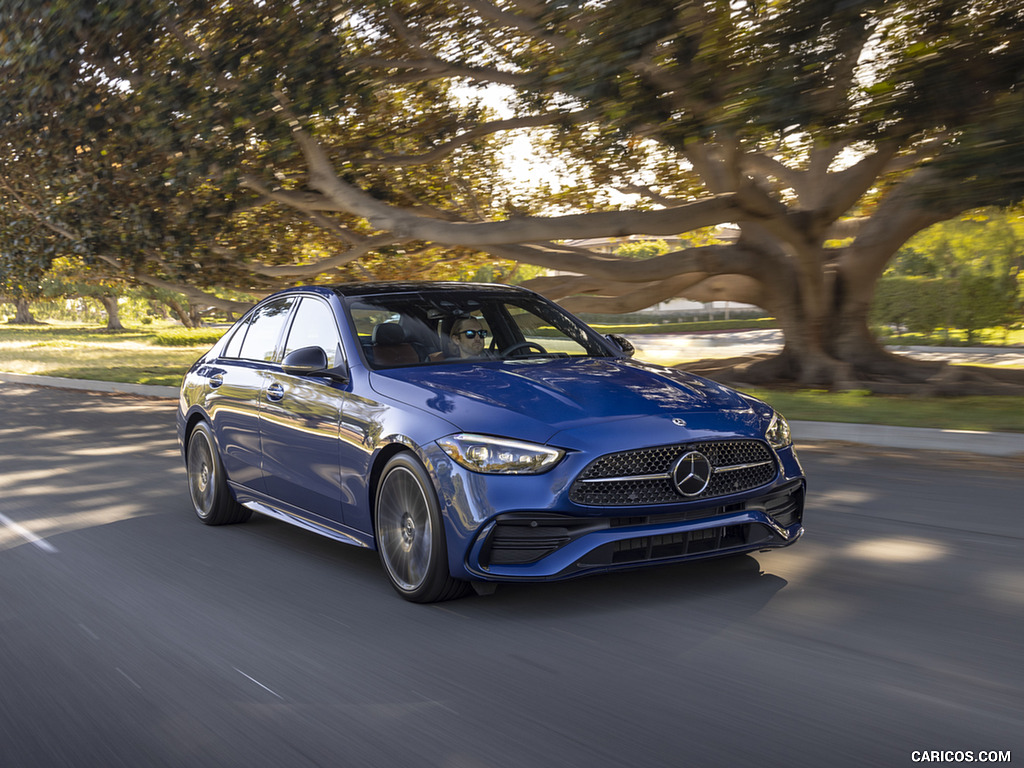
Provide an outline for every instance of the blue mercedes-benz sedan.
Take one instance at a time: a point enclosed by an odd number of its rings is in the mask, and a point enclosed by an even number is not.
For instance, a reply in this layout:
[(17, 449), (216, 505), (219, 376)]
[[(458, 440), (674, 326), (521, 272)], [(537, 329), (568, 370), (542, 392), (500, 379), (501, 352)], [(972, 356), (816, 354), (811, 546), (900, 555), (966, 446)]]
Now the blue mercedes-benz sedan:
[(683, 371), (635, 361), (625, 338), (603, 336), (543, 297), (518, 287), (459, 283), (371, 283), (287, 289), (259, 302), (190, 368), (181, 385), (177, 424), (192, 503), (200, 520), (211, 525), (243, 522), (257, 511), (343, 542), (376, 549), (388, 578), (401, 597), (417, 602), (433, 602), (492, 589), (495, 582), (560, 580), (592, 573), (785, 547), (801, 537), (805, 482), (785, 418), (759, 400)]

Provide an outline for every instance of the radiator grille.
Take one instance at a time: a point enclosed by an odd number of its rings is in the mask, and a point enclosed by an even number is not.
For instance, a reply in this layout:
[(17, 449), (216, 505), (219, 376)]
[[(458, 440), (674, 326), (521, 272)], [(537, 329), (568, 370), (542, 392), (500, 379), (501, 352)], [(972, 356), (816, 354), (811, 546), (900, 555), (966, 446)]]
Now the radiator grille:
[(608, 454), (597, 459), (583, 470), (570, 489), (570, 499), (575, 503), (592, 506), (626, 506), (678, 502), (684, 498), (676, 489), (672, 476), (673, 467), (682, 456), (691, 451), (697, 451), (707, 458), (713, 470), (708, 485), (700, 495), (685, 497), (690, 500), (708, 499), (758, 488), (773, 481), (778, 473), (774, 455), (765, 442), (754, 440), (731, 440), (699, 443), (676, 444)]

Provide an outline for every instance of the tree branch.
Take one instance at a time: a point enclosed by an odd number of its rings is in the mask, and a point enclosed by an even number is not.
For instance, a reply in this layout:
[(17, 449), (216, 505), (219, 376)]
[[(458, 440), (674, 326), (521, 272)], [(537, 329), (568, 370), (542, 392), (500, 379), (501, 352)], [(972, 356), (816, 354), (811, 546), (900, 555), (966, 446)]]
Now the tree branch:
[(761, 254), (740, 245), (715, 245), (690, 248), (642, 260), (601, 255), (580, 249), (572, 249), (554, 244), (489, 247), (485, 251), (500, 258), (515, 260), (560, 271), (586, 275), (599, 280), (627, 284), (643, 283), (667, 280), (679, 275), (698, 272), (709, 275), (729, 273), (743, 274), (760, 279), (772, 266)]
[(542, 218), (518, 218), (504, 221), (476, 223), (442, 221), (428, 218), (411, 211), (398, 209), (376, 199), (356, 187), (341, 180), (334, 171), (328, 155), (315, 139), (299, 127), (293, 127), (293, 136), (303, 152), (310, 170), (309, 185), (335, 203), (340, 210), (365, 218), (379, 231), (390, 231), (399, 239), (417, 239), (442, 244), (478, 247), (532, 241), (571, 239), (599, 236), (623, 236), (631, 234), (669, 235), (726, 222), (777, 214), (761, 197), (747, 193), (713, 197), (673, 208), (651, 211), (602, 212)]
[(0, 175), (0, 188), (4, 189), (21, 207), (21, 208), (44, 227), (65, 238), (72, 241), (77, 241), (81, 239), (81, 236), (72, 230), (52, 222), (33, 206), (26, 201), (23, 197), (13, 186), (5, 176)]
[(777, 159), (761, 152), (743, 154), (741, 161), (741, 170), (753, 174), (773, 177), (786, 187), (793, 189), (799, 196), (805, 172), (788, 166)]
[(450, 154), (456, 149), (479, 138), (501, 132), (533, 127), (553, 125), (566, 121), (581, 123), (592, 119), (599, 114), (599, 110), (581, 110), (574, 112), (551, 112), (543, 114), (512, 118), (484, 123), (466, 131), (453, 139), (425, 153), (417, 155), (391, 155), (356, 161), (355, 165), (371, 165), (385, 167), (401, 167), (436, 163)]
[(537, 23), (536, 17), (530, 18), (522, 15), (501, 10), (491, 3), (484, 0), (462, 0), (462, 4), (477, 11), (483, 18), (496, 22), (503, 26), (515, 29), (540, 42), (548, 44), (555, 50), (563, 50), (569, 46), (569, 41), (564, 38), (552, 35)]
[(405, 244), (409, 241), (398, 240), (388, 235), (384, 235), (364, 239), (354, 244), (345, 252), (321, 259), (308, 264), (275, 266), (260, 264), (249, 264), (245, 267), (256, 274), (272, 278), (290, 277), (295, 278), (309, 278), (318, 276), (332, 270), (347, 265), (372, 251), (386, 246)]
[(829, 175), (828, 190), (819, 209), (819, 221), (826, 226), (831, 224), (847, 211), (876, 183), (879, 176), (899, 149), (899, 143), (893, 139), (881, 143), (873, 154), (867, 156), (849, 168)]
[(902, 244), (922, 229), (949, 218), (973, 206), (965, 203), (943, 205), (928, 204), (922, 196), (924, 190), (940, 180), (934, 169), (924, 167), (883, 198), (870, 218), (864, 221), (860, 231), (853, 244), (845, 250), (841, 262), (857, 261), (868, 274), (880, 275), (888, 262)]
[(362, 57), (354, 60), (353, 66), (359, 67), (389, 69), (404, 71), (408, 75), (390, 78), (395, 83), (415, 82), (436, 77), (465, 78), (478, 82), (488, 82), (516, 86), (525, 86), (534, 81), (536, 76), (531, 73), (516, 73), (506, 72), (492, 68), (474, 67), (449, 63), (437, 58), (428, 58), (403, 60), (374, 57)]
[(625, 287), (612, 281), (598, 280), (592, 277), (578, 278), (574, 286), (571, 278), (565, 279), (560, 285), (540, 283), (540, 279), (527, 281), (523, 285), (559, 302), (563, 307), (574, 312), (605, 312), (615, 314), (637, 311), (675, 297), (682, 291), (705, 279), (705, 274), (688, 274), (657, 282)]
[(669, 280), (639, 285), (624, 286), (620, 283), (588, 277), (572, 277), (538, 278), (522, 284), (556, 301), (570, 311), (618, 314), (641, 310), (663, 301), (679, 298), (705, 302), (720, 300), (727, 300), (758, 305), (762, 297), (760, 281), (747, 276), (735, 275), (710, 276), (700, 273), (675, 276)]

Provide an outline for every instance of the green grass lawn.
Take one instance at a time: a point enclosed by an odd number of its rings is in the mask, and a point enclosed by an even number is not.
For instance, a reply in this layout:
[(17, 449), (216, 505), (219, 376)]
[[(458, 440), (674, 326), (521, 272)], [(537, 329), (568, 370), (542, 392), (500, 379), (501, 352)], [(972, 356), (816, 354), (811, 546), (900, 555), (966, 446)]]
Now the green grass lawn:
[[(208, 329), (192, 332), (178, 328), (157, 326), (112, 333), (93, 327), (57, 324), (42, 326), (0, 325), (0, 371), (126, 383), (177, 386), (185, 370), (206, 350), (221, 331)], [(986, 397), (926, 398), (872, 395), (860, 392), (756, 390), (750, 392), (776, 407), (790, 419), (992, 431), (1024, 432), (1024, 397)]]
[(898, 426), (987, 431), (1024, 432), (1024, 397), (980, 396), (929, 398), (883, 395), (875, 395), (865, 392), (786, 391), (758, 389), (746, 389), (748, 393), (769, 403), (789, 419), (796, 420), (876, 424)]
[(210, 346), (208, 330), (203, 343), (186, 346), (159, 346), (162, 334), (179, 330), (158, 327), (117, 332), (109, 332), (93, 327), (57, 324), (35, 326), (0, 325), (0, 370), (12, 373), (34, 374), (77, 379), (90, 379), (115, 382), (178, 386), (186, 369)]

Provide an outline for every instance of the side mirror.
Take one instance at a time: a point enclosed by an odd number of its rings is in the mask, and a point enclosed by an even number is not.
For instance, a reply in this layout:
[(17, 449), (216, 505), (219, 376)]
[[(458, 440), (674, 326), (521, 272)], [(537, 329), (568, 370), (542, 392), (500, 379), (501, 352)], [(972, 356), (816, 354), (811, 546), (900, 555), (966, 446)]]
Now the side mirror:
[(608, 334), (606, 337), (628, 357), (632, 357), (635, 353), (635, 348), (629, 340), (623, 336), (618, 334)]
[(333, 368), (328, 368), (328, 360), (325, 351), (316, 345), (295, 350), (286, 355), (282, 363), (282, 369), (286, 374), (301, 376), (324, 376), (335, 380), (344, 382), (348, 380), (348, 375), (343, 365)]
[(306, 375), (325, 370), (328, 364), (327, 356), (323, 349), (315, 346), (310, 346), (295, 350), (286, 355), (282, 363), (282, 367), (285, 373), (292, 375)]

